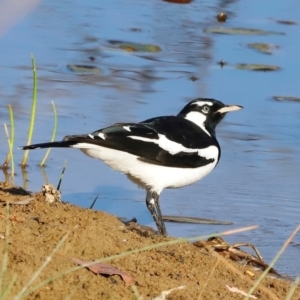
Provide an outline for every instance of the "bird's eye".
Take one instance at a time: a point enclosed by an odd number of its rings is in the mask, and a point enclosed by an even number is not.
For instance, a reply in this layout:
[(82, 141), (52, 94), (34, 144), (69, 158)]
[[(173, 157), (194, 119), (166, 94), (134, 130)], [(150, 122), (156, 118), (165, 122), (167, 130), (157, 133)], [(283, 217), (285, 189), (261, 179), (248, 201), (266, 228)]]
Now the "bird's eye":
[(203, 105), (202, 112), (206, 114), (210, 111), (208, 110), (210, 110), (208, 106), (206, 104), (204, 107)]

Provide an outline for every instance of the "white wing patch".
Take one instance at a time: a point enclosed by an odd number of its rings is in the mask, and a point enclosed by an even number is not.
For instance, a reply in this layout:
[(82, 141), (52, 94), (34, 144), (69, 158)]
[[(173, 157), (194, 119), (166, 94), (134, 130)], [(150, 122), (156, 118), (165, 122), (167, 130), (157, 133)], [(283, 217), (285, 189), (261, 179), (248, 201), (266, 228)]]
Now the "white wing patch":
[(180, 144), (170, 140), (165, 136), (161, 134), (158, 134), (159, 138), (160, 139), (154, 139), (136, 136), (128, 136), (129, 138), (146, 142), (151, 142), (156, 144), (161, 148), (168, 152), (172, 155), (174, 155), (180, 152), (184, 152), (189, 153), (198, 152), (198, 155), (207, 159), (212, 159), (216, 160), (218, 157), (219, 152), (217, 147), (215, 146), (210, 146), (206, 148), (202, 149), (193, 149), (187, 148)]
[(204, 125), (204, 123), (206, 120), (206, 116), (200, 112), (192, 111), (193, 112), (189, 112), (184, 118), (194, 123), (201, 128), (204, 132), (210, 136), (211, 136), (209, 132), (206, 129)]
[(92, 139), (94, 139), (94, 136), (92, 134), (88, 134), (88, 136)]
[(102, 139), (105, 140), (106, 138), (104, 133), (100, 132), (99, 134), (98, 132), (98, 136)]
[(127, 130), (127, 131), (131, 132), (131, 130), (129, 126), (123, 126), (123, 129)]

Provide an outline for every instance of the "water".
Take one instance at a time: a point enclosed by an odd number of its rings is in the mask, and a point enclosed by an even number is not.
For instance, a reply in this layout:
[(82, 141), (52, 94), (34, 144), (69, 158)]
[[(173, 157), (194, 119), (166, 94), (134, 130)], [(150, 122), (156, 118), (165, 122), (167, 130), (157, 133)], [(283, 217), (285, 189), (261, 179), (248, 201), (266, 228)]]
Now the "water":
[[(279, 24), (275, 20), (291, 20), (299, 23), (299, 3), (295, 1), (195, 1), (188, 5), (178, 5), (160, 1), (143, 2), (135, 1), (63, 1), (47, 0), (40, 3), (37, 9), (20, 21), (1, 38), (0, 57), (0, 114), (2, 123), (8, 123), (7, 105), (11, 104), (14, 108), (16, 128), (16, 145), (25, 145), (29, 120), (32, 88), (32, 77), (30, 53), (34, 54), (38, 68), (38, 99), (37, 116), (33, 142), (49, 141), (52, 133), (53, 117), (51, 101), (55, 102), (59, 116), (57, 140), (68, 134), (87, 133), (116, 122), (137, 122), (154, 116), (175, 114), (189, 101), (197, 97), (212, 97), (229, 104), (243, 105), (245, 109), (227, 116), (217, 130), (218, 138), (222, 148), (222, 157), (218, 166), (208, 177), (191, 186), (175, 190), (165, 190), (161, 197), (162, 210), (166, 214), (203, 217), (235, 222), (233, 226), (167, 224), (169, 234), (177, 236), (193, 236), (256, 224), (260, 226), (257, 230), (227, 237), (230, 242), (246, 241), (256, 245), (266, 261), (270, 262), (286, 239), (299, 223), (300, 141), (299, 135), (300, 121), (300, 103), (275, 102), (271, 96), (300, 96), (300, 87), (298, 83), (299, 24), (290, 26)], [(65, 159), (69, 161), (62, 186), (63, 200), (88, 207), (96, 196), (100, 195), (95, 208), (128, 218), (136, 217), (142, 224), (154, 225), (150, 215), (144, 203), (145, 192), (128, 181), (126, 177), (83, 155), (78, 151), (69, 149), (61, 150), (53, 149), (47, 164), (46, 172), (50, 182), (57, 184)], [(277, 264), (279, 272), (300, 276), (299, 250), (300, 238), (298, 233)], [(221, 26), (254, 28), (285, 33), (284, 35), (252, 36), (207, 34), (202, 31), (206, 28)], [(45, 151), (35, 151), (30, 153), (26, 187), (35, 192), (45, 182), (38, 165)], [(111, 48), (109, 40), (116, 40), (154, 44), (161, 47), (163, 51), (156, 53), (130, 53)], [(282, 70), (274, 72), (258, 72), (238, 70), (233, 67), (237, 63), (261, 63), (278, 65)], [(67, 64), (84, 64), (93, 65), (102, 69), (103, 74), (77, 75), (66, 68)], [(262, 42), (278, 45), (272, 55), (265, 55), (248, 48), (246, 43)], [(7, 150), (4, 129), (1, 133), (0, 159), (4, 160)], [(215, 16), (221, 11), (226, 11), (229, 17), (225, 24), (217, 23)], [(21, 170), (17, 167), (16, 185), (24, 185)], [(16, 163), (21, 161), (22, 151), (15, 150)], [(222, 69), (218, 62), (222, 60), (228, 62)], [(191, 80), (192, 76), (198, 77), (196, 81)]]

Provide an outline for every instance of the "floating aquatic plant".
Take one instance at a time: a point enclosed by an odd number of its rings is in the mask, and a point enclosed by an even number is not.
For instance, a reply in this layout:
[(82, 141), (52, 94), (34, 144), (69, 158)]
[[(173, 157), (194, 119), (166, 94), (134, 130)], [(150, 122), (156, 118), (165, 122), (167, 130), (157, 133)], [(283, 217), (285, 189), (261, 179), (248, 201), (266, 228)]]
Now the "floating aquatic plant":
[(273, 96), (273, 100), (274, 99), (277, 101), (287, 101), (296, 102), (300, 102), (300, 97), (284, 96)]
[(261, 71), (273, 71), (280, 70), (280, 67), (272, 65), (258, 64), (236, 64), (235, 67), (237, 69), (244, 70)]
[(102, 74), (102, 70), (99, 68), (94, 66), (86, 65), (82, 65), (71, 64), (67, 65), (67, 68), (72, 71), (76, 73), (83, 74)]
[(216, 27), (211, 27), (204, 29), (205, 34), (206, 33), (224, 34), (231, 35), (284, 35), (285, 33), (283, 32), (267, 31), (259, 29), (243, 28), (236, 28)]

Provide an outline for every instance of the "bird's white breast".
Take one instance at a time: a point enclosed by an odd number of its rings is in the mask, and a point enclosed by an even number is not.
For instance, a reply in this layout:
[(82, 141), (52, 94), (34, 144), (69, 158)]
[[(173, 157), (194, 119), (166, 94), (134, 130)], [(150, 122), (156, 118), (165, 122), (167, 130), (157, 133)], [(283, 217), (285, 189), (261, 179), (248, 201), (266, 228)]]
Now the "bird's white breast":
[(143, 187), (160, 193), (165, 188), (177, 188), (191, 184), (201, 179), (211, 172), (215, 167), (218, 161), (218, 148), (215, 146), (211, 146), (206, 151), (210, 152), (209, 156), (216, 158), (213, 162), (201, 167), (195, 168), (184, 168), (168, 167), (155, 164), (150, 164), (141, 160), (136, 156), (125, 152), (86, 143), (80, 143), (72, 147), (78, 148), (87, 155), (93, 158), (99, 159), (112, 168), (127, 175), (131, 180)]

